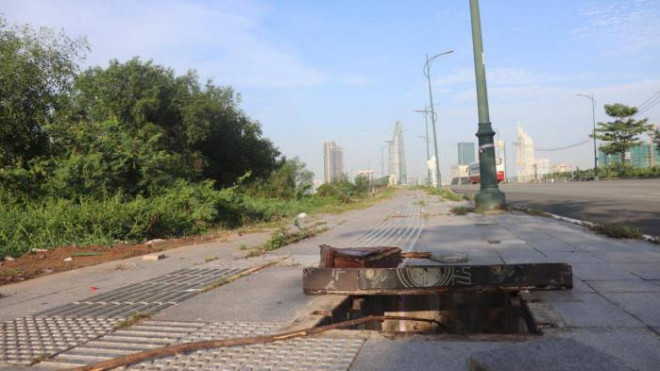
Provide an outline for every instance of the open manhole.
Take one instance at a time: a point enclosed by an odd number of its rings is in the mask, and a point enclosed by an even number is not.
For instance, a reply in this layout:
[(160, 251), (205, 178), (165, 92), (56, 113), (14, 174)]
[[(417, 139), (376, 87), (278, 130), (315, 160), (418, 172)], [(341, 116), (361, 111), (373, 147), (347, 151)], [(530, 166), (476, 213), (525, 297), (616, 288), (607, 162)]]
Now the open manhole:
[(523, 300), (514, 292), (499, 292), (469, 293), (449, 292), (449, 293), (422, 295), (387, 295), (347, 296), (346, 300), (335, 308), (331, 316), (333, 322), (356, 319), (374, 315), (379, 316), (415, 317), (434, 320), (434, 322), (425, 322), (406, 320), (388, 320), (381, 322), (371, 322), (354, 327), (353, 330), (373, 330), (388, 333), (417, 333), (462, 335), (485, 334), (518, 335), (540, 334)]

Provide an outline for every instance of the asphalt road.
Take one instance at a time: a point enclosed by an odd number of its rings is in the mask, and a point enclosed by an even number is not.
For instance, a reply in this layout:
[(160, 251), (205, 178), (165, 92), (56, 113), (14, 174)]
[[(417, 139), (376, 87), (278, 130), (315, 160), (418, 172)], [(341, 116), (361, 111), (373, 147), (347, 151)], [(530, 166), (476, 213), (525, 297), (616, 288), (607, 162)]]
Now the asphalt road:
[[(559, 215), (601, 223), (624, 222), (629, 222), (638, 226), (646, 233), (660, 237), (660, 179), (649, 180), (613, 180), (594, 182), (577, 182), (530, 184), (514, 183), (501, 185), (501, 189), (505, 192), (508, 204), (540, 209)], [(479, 190), (479, 185), (451, 186), (456, 192), (472, 195)]]

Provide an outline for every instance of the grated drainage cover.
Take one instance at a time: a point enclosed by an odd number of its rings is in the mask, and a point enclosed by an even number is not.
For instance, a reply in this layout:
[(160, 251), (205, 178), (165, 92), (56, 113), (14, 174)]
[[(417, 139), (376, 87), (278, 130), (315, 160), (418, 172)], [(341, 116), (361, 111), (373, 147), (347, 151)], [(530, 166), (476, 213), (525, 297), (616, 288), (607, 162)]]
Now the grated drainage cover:
[(0, 335), (0, 362), (12, 364), (30, 364), (43, 357), (52, 355), (83, 343), (111, 331), (120, 319), (114, 318), (101, 318), (79, 317), (74, 318), (50, 317), (24, 317), (3, 323)]

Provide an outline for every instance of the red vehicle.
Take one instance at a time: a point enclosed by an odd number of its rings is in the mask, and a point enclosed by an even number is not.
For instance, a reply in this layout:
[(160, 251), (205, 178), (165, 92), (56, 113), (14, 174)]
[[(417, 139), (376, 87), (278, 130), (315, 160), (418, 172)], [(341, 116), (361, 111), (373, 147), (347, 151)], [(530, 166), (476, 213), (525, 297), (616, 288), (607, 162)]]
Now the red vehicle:
[[(469, 165), (468, 176), (470, 184), (475, 184), (480, 183), (480, 165), (478, 161)], [(497, 181), (499, 183), (503, 181), (505, 177), (504, 170), (504, 165), (502, 159), (496, 159), (496, 163)]]

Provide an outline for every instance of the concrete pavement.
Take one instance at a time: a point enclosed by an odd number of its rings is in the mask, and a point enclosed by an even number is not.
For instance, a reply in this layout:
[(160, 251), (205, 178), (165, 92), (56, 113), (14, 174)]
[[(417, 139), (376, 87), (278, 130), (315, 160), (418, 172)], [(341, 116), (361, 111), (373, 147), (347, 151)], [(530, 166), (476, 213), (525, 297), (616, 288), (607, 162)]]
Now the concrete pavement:
[[(509, 264), (535, 262), (567, 262), (573, 265), (575, 286), (572, 291), (534, 292), (529, 296), (530, 307), (544, 326), (544, 336), (502, 337), (410, 335), (385, 335), (369, 331), (340, 330), (320, 336), (262, 345), (201, 351), (134, 365), (133, 369), (270, 369), (379, 370), (424, 369), (465, 370), (471, 357), (473, 363), (496, 359), (487, 352), (510, 352), (527, 344), (558, 339), (571, 339), (595, 354), (606, 354), (612, 361), (603, 363), (603, 369), (626, 367), (638, 370), (654, 370), (660, 360), (660, 246), (640, 241), (614, 240), (590, 232), (581, 227), (546, 218), (529, 216), (521, 213), (450, 215), (450, 208), (462, 203), (444, 202), (433, 196), (403, 191), (391, 200), (364, 210), (323, 217), (330, 229), (321, 235), (277, 250), (265, 257), (251, 260), (240, 259), (242, 240), (193, 246), (168, 251), (168, 259), (157, 262), (144, 263), (135, 259), (122, 263), (136, 268), (129, 271), (113, 271), (114, 263), (49, 276), (32, 281), (1, 287), (0, 312), (4, 321), (1, 356), (5, 361), (29, 348), (38, 346), (36, 338), (44, 331), (56, 335), (72, 331), (86, 336), (69, 337), (64, 347), (42, 346), (42, 350), (56, 356), (37, 365), (43, 367), (62, 367), (93, 362), (140, 350), (182, 342), (273, 333), (291, 328), (321, 306), (327, 297), (303, 295), (301, 288), (302, 267), (318, 264), (318, 245), (325, 243), (338, 247), (362, 245), (396, 245), (408, 250), (437, 252), (443, 254), (468, 254), (468, 264)], [(101, 286), (110, 293), (127, 284), (152, 281), (176, 294), (182, 290), (159, 278), (193, 269), (196, 274), (218, 274), (222, 269), (264, 266), (272, 262), (276, 264), (209, 291), (196, 291), (195, 281), (184, 288), (195, 295), (157, 311), (151, 319), (125, 329), (108, 330), (118, 319), (88, 315), (68, 319), (68, 323), (51, 326), (47, 321), (53, 318), (34, 316), (39, 312), (55, 310), (72, 302), (91, 303), (89, 285)], [(7, 333), (8, 325), (16, 326), (15, 317), (22, 317), (26, 334), (18, 342)], [(556, 356), (554, 369), (562, 369), (570, 360)], [(265, 235), (243, 236), (256, 244), (266, 239)], [(556, 354), (562, 355), (561, 342), (548, 347)], [(118, 305), (129, 303), (130, 298), (116, 298)], [(220, 259), (207, 262), (210, 253)], [(38, 358), (30, 353), (24, 360)]]
[[(640, 227), (646, 233), (660, 237), (660, 179), (642, 179), (638, 180), (602, 180), (604, 181), (545, 183), (538, 184), (524, 183), (510, 183), (501, 185), (509, 204), (540, 209), (556, 214), (573, 218), (601, 223), (624, 222), (630, 222)], [(478, 191), (480, 185), (467, 185), (463, 186), (451, 186), (455, 191), (471, 195)]]

